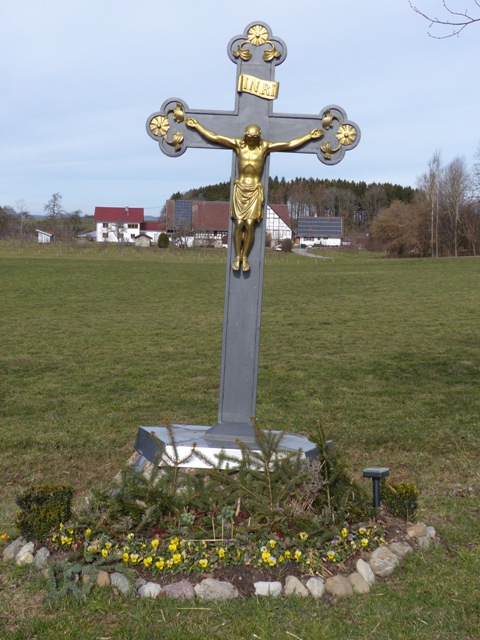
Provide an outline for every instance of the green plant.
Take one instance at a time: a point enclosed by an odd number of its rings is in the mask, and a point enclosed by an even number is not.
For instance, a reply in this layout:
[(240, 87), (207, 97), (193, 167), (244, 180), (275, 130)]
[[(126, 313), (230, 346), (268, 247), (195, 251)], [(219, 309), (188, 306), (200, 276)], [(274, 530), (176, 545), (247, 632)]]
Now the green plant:
[(21, 509), (16, 515), (16, 525), (22, 536), (28, 540), (43, 541), (51, 531), (62, 523), (70, 519), (71, 515), (71, 505), (73, 494), (73, 489), (65, 486), (36, 486), (17, 497), (16, 502)]
[(325, 431), (321, 424), (317, 422), (316, 426), (311, 428), (309, 439), (317, 445), (318, 457), (314, 460), (304, 460), (303, 465), (306, 472), (306, 480), (300, 487), (299, 491), (301, 499), (311, 502), (312, 509), (322, 516), (323, 523), (336, 525), (344, 520), (359, 521), (369, 514), (367, 491), (355, 481), (348, 472), (344, 460), (335, 450), (333, 443), (328, 443)]
[(169, 238), (167, 233), (163, 232), (159, 234), (158, 241), (158, 247), (161, 248), (168, 248), (170, 243)]
[(410, 483), (400, 482), (396, 483), (383, 480), (381, 484), (381, 491), (382, 501), (387, 510), (394, 516), (407, 520), (412, 520), (416, 515), (418, 507), (418, 500), (420, 493), (414, 483)]

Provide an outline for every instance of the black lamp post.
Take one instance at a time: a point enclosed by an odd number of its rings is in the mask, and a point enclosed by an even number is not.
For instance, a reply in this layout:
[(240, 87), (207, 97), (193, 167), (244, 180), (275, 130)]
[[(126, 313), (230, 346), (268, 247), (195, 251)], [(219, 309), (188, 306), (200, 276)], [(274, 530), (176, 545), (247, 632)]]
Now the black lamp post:
[(374, 509), (378, 509), (380, 506), (380, 480), (385, 477), (389, 476), (389, 468), (385, 467), (370, 467), (363, 470), (363, 477), (367, 478), (371, 478), (373, 483), (373, 505)]

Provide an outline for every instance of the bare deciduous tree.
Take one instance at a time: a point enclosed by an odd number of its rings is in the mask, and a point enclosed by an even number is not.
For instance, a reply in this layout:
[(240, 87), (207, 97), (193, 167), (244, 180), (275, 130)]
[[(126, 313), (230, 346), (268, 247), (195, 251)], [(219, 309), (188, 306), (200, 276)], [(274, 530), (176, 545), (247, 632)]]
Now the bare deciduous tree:
[[(480, 16), (471, 15), (471, 11), (467, 10), (463, 11), (457, 11), (453, 9), (447, 4), (446, 0), (442, 0), (443, 11), (446, 13), (446, 17), (440, 17), (428, 15), (409, 0), (410, 7), (418, 14), (430, 22), (430, 28), (443, 27), (451, 28), (448, 33), (437, 35), (429, 30), (427, 35), (437, 39), (444, 39), (459, 35), (467, 26), (480, 21)], [(480, 0), (472, 0), (474, 5), (473, 10), (480, 12)]]
[(442, 172), (441, 159), (441, 154), (437, 149), (428, 164), (428, 171), (421, 176), (418, 181), (419, 187), (425, 194), (427, 200), (430, 206), (430, 235), (431, 257), (438, 257), (439, 253), (439, 238), (438, 234), (439, 226), (439, 210), (440, 202), (439, 197), (441, 173)]
[(441, 187), (445, 209), (449, 219), (453, 233), (454, 256), (458, 257), (459, 239), (459, 226), (462, 210), (467, 200), (469, 188), (469, 173), (466, 164), (465, 159), (461, 157), (456, 157), (445, 168), (443, 174)]

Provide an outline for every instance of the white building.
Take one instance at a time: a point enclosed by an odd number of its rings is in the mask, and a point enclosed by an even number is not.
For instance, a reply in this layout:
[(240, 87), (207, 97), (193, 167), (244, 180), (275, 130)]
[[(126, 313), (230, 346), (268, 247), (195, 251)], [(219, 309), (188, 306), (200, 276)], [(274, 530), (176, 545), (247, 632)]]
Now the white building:
[(40, 243), (49, 243), (54, 241), (54, 234), (50, 232), (45, 231), (38, 229), (36, 229), (37, 237), (37, 242)]
[(160, 233), (165, 230), (165, 225), (157, 221), (144, 221), (144, 208), (116, 207), (96, 207), (94, 217), (96, 225), (96, 242), (111, 242), (116, 243), (121, 242), (134, 244), (137, 237), (142, 236), (147, 236), (151, 239), (152, 243), (157, 243)]
[(296, 244), (306, 247), (311, 247), (315, 245), (332, 246), (341, 246), (343, 239), (343, 218), (332, 216), (299, 216), (298, 221)]

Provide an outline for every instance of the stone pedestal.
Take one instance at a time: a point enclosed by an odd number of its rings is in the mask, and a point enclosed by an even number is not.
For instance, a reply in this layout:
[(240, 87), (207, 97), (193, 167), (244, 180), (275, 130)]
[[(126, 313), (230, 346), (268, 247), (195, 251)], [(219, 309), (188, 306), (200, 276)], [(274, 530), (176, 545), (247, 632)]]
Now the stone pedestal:
[[(208, 438), (211, 427), (175, 424), (171, 426), (176, 445), (178, 459), (182, 461), (179, 466), (183, 468), (193, 468), (204, 469), (209, 468), (208, 462), (201, 458), (205, 457), (216, 466), (223, 451), (229, 458), (241, 459), (241, 448), (236, 438), (224, 434), (221, 439), (217, 436), (213, 439)], [(168, 465), (175, 454), (168, 428), (164, 426), (143, 426), (138, 429), (135, 445), (136, 451), (149, 462)], [(296, 452), (301, 450), (306, 458), (318, 458), (318, 451), (315, 445), (308, 438), (294, 434), (286, 433), (281, 441), (279, 448), (279, 452)], [(242, 434), (242, 441), (250, 448), (254, 450), (258, 448), (254, 438), (246, 438)], [(224, 461), (223, 466), (232, 466), (231, 462)], [(197, 451), (201, 453), (201, 457), (195, 455)], [(277, 436), (281, 431), (273, 431)]]

